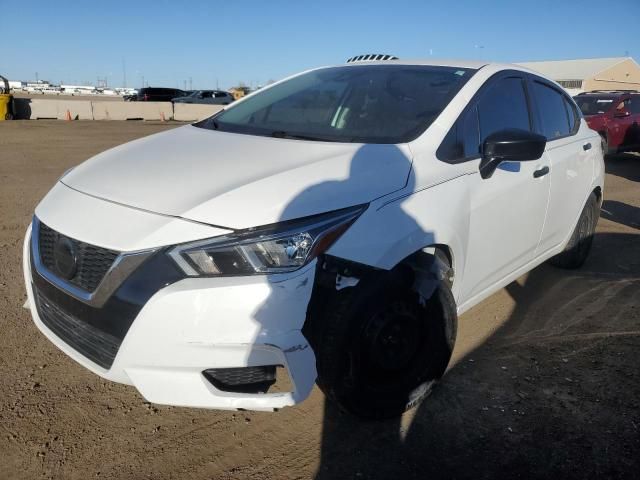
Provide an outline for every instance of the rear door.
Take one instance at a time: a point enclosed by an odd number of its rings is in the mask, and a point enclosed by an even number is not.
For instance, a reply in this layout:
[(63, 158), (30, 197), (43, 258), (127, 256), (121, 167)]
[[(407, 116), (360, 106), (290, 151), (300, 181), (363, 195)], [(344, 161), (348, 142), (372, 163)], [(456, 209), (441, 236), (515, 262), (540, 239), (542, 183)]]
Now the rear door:
[[(587, 197), (594, 172), (594, 158), (597, 153), (596, 144), (590, 135), (580, 134), (581, 116), (573, 100), (555, 85), (539, 77), (531, 75), (529, 79), (535, 114), (537, 131), (548, 139), (544, 154), (550, 166), (550, 180), (549, 207), (537, 254), (542, 254), (566, 240), (573, 230)], [(582, 132), (590, 132), (583, 129)]]

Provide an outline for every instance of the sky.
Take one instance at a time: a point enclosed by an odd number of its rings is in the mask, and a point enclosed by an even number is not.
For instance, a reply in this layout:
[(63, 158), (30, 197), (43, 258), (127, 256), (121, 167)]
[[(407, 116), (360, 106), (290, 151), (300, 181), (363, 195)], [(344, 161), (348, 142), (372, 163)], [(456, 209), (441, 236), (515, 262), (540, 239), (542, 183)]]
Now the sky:
[(334, 0), (314, 1), (164, 1), (128, 0), (77, 1), (0, 0), (2, 23), (0, 73), (12, 80), (30, 81), (39, 78), (58, 84), (95, 84), (106, 77), (109, 86), (124, 86), (136, 87), (147, 85), (186, 88), (229, 88), (240, 83), (255, 86), (313, 67), (343, 63), (350, 56), (368, 53), (388, 53), (403, 58), (448, 58), (508, 62), (603, 57), (633, 56), (640, 63), (640, 0), (548, 0), (526, 1), (517, 0), (363, 1)]

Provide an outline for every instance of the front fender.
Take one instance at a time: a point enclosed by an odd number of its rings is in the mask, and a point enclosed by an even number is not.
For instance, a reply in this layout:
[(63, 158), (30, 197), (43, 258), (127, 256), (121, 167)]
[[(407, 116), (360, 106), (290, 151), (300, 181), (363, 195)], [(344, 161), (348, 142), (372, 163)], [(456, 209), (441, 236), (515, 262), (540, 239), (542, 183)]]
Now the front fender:
[(469, 207), (470, 203), (467, 185), (467, 174), (451, 180), (420, 191), (408, 193), (391, 199), (382, 199), (371, 204), (369, 208), (356, 222), (327, 252), (331, 255), (385, 270), (389, 270), (412, 254), (428, 246), (436, 244), (446, 245), (451, 250), (455, 278), (452, 291), (457, 300), (457, 288), (464, 273), (465, 255), (468, 238), (469, 222)]

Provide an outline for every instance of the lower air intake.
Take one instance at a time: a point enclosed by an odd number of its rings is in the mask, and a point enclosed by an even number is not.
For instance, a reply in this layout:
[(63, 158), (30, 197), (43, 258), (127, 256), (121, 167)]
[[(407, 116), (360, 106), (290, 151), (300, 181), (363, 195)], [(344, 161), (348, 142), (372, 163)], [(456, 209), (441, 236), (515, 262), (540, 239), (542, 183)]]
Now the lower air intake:
[(276, 381), (276, 365), (268, 366), (246, 367), (234, 368), (225, 368), (209, 369), (202, 372), (204, 376), (216, 389), (227, 392), (256, 394), (257, 393), (266, 393), (269, 389)]
[(53, 301), (44, 296), (41, 292), (34, 288), (37, 312), (42, 322), (57, 336), (80, 353), (95, 363), (106, 369), (110, 368), (120, 347), (121, 340), (111, 334), (104, 332), (66, 312)]

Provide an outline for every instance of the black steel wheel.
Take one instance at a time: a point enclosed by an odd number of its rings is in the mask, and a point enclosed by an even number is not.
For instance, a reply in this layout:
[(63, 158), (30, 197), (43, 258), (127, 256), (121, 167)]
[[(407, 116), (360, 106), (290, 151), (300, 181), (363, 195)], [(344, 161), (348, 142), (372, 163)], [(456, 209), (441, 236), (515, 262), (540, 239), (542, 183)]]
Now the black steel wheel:
[(397, 416), (418, 404), (429, 395), (438, 379), (444, 374), (452, 353), (457, 327), (457, 319), (455, 302), (447, 284), (434, 279), (438, 284), (430, 298), (426, 299), (412, 289), (413, 282), (412, 273), (397, 269), (340, 292), (326, 305), (323, 314), (310, 320), (316, 324), (305, 328), (316, 355), (318, 375), (317, 383), (329, 398), (351, 413), (364, 418), (385, 418)]

